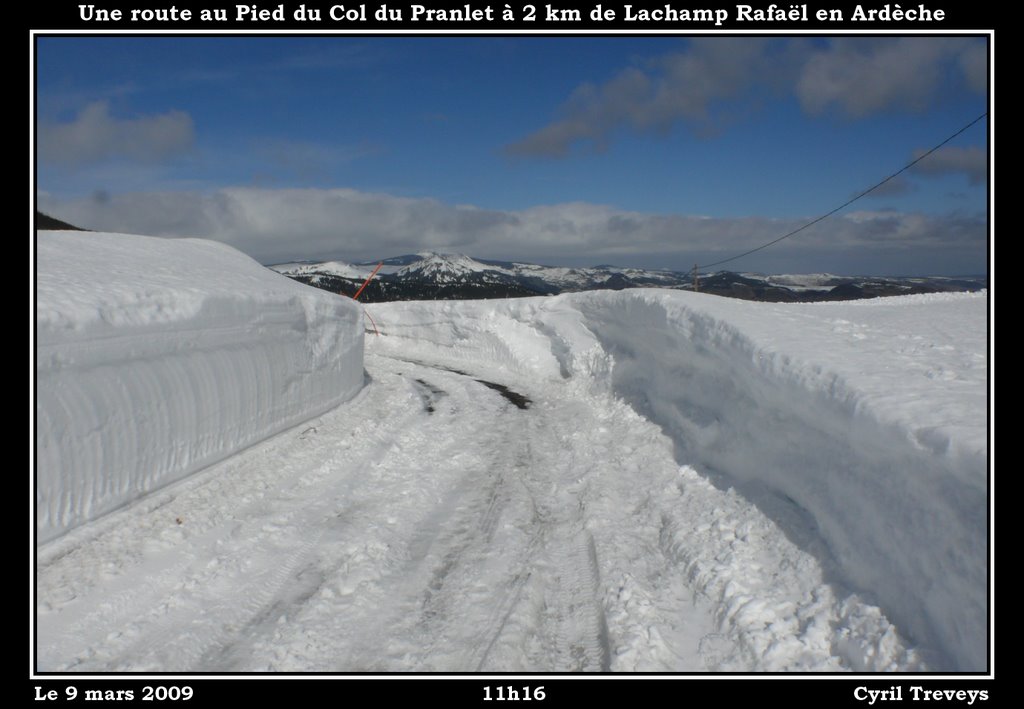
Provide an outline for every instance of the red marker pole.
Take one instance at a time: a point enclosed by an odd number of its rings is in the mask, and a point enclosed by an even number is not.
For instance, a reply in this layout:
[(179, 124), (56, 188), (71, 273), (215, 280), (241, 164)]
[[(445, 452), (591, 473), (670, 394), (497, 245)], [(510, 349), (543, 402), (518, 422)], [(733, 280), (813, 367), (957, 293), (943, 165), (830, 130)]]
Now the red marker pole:
[(375, 268), (368, 278), (364, 282), (357, 292), (352, 296), (353, 300), (356, 300), (383, 265), (383, 262), (380, 262)]
[[(353, 300), (356, 300), (383, 265), (383, 262), (380, 262), (358, 290), (353, 297)], [(374, 328), (374, 333), (379, 336), (379, 332), (377, 327), (371, 316), (364, 309), (364, 313), (370, 320)]]

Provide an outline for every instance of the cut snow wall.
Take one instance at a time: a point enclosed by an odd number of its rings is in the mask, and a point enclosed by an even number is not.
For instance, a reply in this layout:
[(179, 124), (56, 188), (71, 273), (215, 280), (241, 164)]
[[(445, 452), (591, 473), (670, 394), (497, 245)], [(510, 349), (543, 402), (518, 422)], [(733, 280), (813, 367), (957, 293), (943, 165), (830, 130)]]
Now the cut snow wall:
[[(613, 360), (612, 389), (674, 438), (680, 458), (719, 475), (757, 504), (790, 503), (812, 519), (832, 556), (822, 560), (844, 585), (875, 600), (914, 643), (934, 654), (938, 665), (963, 671), (985, 670), (987, 651), (987, 543), (984, 453), (949, 438), (940, 445), (922, 445), (910, 422), (894, 420), (892, 412), (878, 411), (857, 387), (812, 361), (802, 362), (786, 354), (759, 347), (739, 328), (678, 300), (632, 296), (611, 302), (580, 301), (586, 324)], [(884, 360), (870, 366), (886, 367)]]
[(203, 240), (176, 240), (114, 234), (39, 232), (37, 246), (36, 494), (38, 543), (44, 542), (162, 486), (182, 478), (278, 432), (316, 416), (352, 397), (363, 385), (363, 325), (360, 307), (348, 300), (298, 284), (263, 267), (231, 247)]

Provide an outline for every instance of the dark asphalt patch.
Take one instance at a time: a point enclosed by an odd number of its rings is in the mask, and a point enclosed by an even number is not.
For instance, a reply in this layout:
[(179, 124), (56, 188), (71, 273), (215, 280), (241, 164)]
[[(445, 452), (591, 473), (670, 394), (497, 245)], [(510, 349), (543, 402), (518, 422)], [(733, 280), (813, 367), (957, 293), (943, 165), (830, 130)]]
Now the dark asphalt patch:
[[(478, 379), (467, 372), (453, 368), (414, 360), (403, 360), (417, 365), (450, 372), (463, 376), (469, 377), (489, 388), (496, 391), (518, 408), (522, 410), (528, 409), (533, 400), (508, 388), (507, 386), (486, 380)], [(425, 407), (429, 414), (434, 412), (433, 403), (442, 396), (446, 396), (447, 392), (439, 389), (421, 379), (415, 379), (416, 383), (420, 385)], [(422, 389), (426, 389), (428, 395), (423, 394)]]
[(505, 398), (520, 409), (528, 409), (532, 401), (525, 396), (511, 390), (507, 387), (503, 385), (488, 381), (479, 379), (474, 380), (500, 393)]

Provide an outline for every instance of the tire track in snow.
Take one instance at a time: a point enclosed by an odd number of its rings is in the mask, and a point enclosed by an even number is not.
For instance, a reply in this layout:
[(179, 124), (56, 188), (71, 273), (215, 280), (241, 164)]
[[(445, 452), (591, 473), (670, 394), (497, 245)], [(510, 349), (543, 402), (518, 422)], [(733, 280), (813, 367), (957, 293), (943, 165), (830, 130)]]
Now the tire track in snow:
[(593, 537), (583, 529), (571, 525), (560, 531), (553, 540), (554, 559), (553, 586), (545, 596), (549, 615), (553, 617), (556, 644), (554, 668), (558, 671), (581, 672), (606, 672), (610, 670), (610, 654), (607, 624), (600, 598), (600, 577)]
[[(539, 495), (542, 524), (550, 531), (545, 550), (550, 570), (546, 576), (542, 595), (544, 614), (550, 627), (546, 629), (552, 643), (551, 656), (552, 666), (556, 671), (587, 672), (609, 671), (610, 655), (607, 625), (601, 600), (601, 586), (596, 547), (593, 537), (586, 529), (587, 499), (587, 485), (581, 482), (584, 473), (573, 444), (557, 458), (551, 475), (555, 488), (553, 494)], [(552, 435), (550, 444), (557, 445), (573, 441), (561, 430), (562, 424), (552, 421), (544, 434), (538, 431), (535, 435)]]
[[(190, 672), (219, 666), (200, 662), (210, 651), (232, 642), (245, 627), (256, 625), (256, 619), (265, 614), (289, 582), (294, 582), (300, 568), (308, 567), (310, 555), (318, 545), (323, 535), (322, 530), (304, 540), (298, 548), (287, 550), (285, 563), (279, 565), (275, 563), (282, 555), (264, 553), (263, 570), (244, 583), (248, 592), (241, 603), (224, 603), (221, 593), (205, 594), (206, 589), (212, 587), (216, 592), (217, 574), (213, 573), (210, 578), (195, 579), (202, 591), (185, 604), (174, 606), (162, 603), (159, 619), (147, 626), (145, 636), (122, 652), (118, 665), (130, 663), (136, 671), (158, 671), (170, 662)], [(289, 520), (278, 526), (263, 530), (272, 533), (289, 525)], [(259, 545), (251, 543), (249, 551), (258, 558)]]
[[(636, 496), (636, 481), (616, 481), (625, 455), (590, 401), (578, 400), (558, 383), (503, 380), (533, 403), (525, 410), (464, 372), (370, 354), (366, 361), (374, 380), (358, 401), (206, 471), (179, 490), (173, 505), (153, 515), (177, 514), (182, 504), (189, 510), (184, 527), (172, 526), (177, 539), (160, 544), (178, 566), (152, 579), (141, 579), (140, 564), (121, 560), (123, 582), (154, 583), (146, 604), (98, 615), (83, 626), (79, 648), (52, 647), (52, 666), (65, 668), (76, 660), (98, 670), (319, 671), (608, 671), (613, 669), (625, 622), (663, 622), (633, 616), (633, 606), (617, 607), (614, 628), (606, 611), (623, 563), (623, 549), (634, 549), (630, 516), (623, 502)], [(82, 650), (111, 627), (126, 630), (121, 637), (99, 641), (92, 656)], [(64, 561), (53, 558), (53, 574)]]
[[(493, 427), (503, 431), (489, 467), (496, 472), (496, 481), (479, 522), (483, 537), (460, 538), (460, 532), (472, 526), (468, 521), (456, 522), (452, 539), (436, 539), (443, 550), (424, 593), (422, 624), (426, 637), (449, 639), (454, 633), (444, 625), (465, 620), (449, 617), (454, 598), (463, 597), (457, 572), (490, 555), (503, 559), (502, 581), (484, 604), (487, 614), (480, 632), (462, 642), (468, 646), (456, 669), (485, 669), (523, 595), (524, 588), (532, 581), (541, 585), (552, 627), (536, 628), (535, 632), (552, 636), (554, 649), (544, 665), (570, 671), (608, 671), (610, 664), (608, 630), (600, 598), (600, 577), (593, 537), (583, 528), (581, 502), (570, 507), (576, 511), (568, 518), (536, 491), (540, 482), (530, 479), (540, 470), (548, 480), (579, 477), (571, 456), (567, 465), (551, 467), (548, 460), (534, 455), (533, 441), (545, 435), (543, 450), (557, 449), (558, 443), (549, 433), (561, 426), (534, 411), (527, 413), (520, 400), (530, 401), (521, 395), (514, 399), (489, 383), (480, 382), (502, 395), (523, 412), (506, 407)], [(527, 542), (511, 553), (487, 549), (498, 515), (494, 513), (498, 490), (505, 490), (506, 508), (513, 489), (507, 483), (513, 475), (529, 502), (530, 518), (525, 525)], [(461, 509), (468, 520), (481, 514), (479, 508), (470, 501)], [(537, 574), (534, 568), (544, 559), (553, 571)], [(558, 580), (553, 588), (544, 576)], [(474, 377), (465, 371), (453, 371), (461, 376)], [(433, 655), (430, 647), (424, 655)]]
[[(113, 641), (132, 629), (131, 619), (160, 603), (165, 597), (165, 588), (177, 581), (190, 562), (187, 558), (180, 556), (175, 560), (165, 564), (152, 558), (139, 569), (146, 579), (142, 584), (121, 582), (117, 578), (101, 593), (90, 593), (82, 599), (71, 599), (78, 602), (64, 613), (64, 619), (75, 618), (59, 629), (56, 626), (56, 615), (51, 613), (40, 615), (38, 636), (46, 640), (38, 649), (40, 668), (61, 666), (65, 669), (78, 671), (90, 668), (90, 662), (96, 655), (87, 639), (99, 628), (107, 628), (106, 640)], [(111, 618), (124, 620), (111, 622)]]
[[(520, 452), (512, 467), (513, 485), (523, 491), (528, 502), (528, 522), (525, 528), (529, 534), (527, 541), (508, 563), (505, 571), (506, 581), (498, 585), (495, 595), (491, 602), (491, 609), (476, 635), (471, 639), (460, 665), (479, 672), (485, 670), (495, 648), (502, 637), (512, 615), (519, 605), (523, 596), (523, 590), (534, 577), (534, 559), (544, 542), (544, 528), (539, 524), (540, 515), (535, 497), (523, 480), (524, 471), (533, 462), (529, 438), (522, 438), (524, 450)], [(518, 419), (517, 429), (523, 429), (522, 420)]]
[[(491, 459), (481, 468), (494, 474), (487, 493), (472, 487), (478, 480), (469, 475), (457, 490), (460, 502), (438, 508), (452, 511), (446, 525), (427, 525), (430, 531), (413, 558), (429, 557), (418, 581), (408, 585), (409, 602), (395, 605), (392, 634), (418, 639), (400, 645), (400, 652), (371, 655), (360, 668), (441, 671), (610, 671), (612, 664), (612, 641), (605, 610), (598, 546), (588, 528), (587, 478), (598, 461), (588, 447), (594, 440), (578, 432), (600, 428), (585, 404), (564, 403), (558, 388), (552, 401), (528, 391), (539, 403), (522, 412), (506, 404), (491, 422), (467, 421), (456, 415), (450, 424), (459, 428), (465, 449), (492, 450)], [(408, 373), (433, 387), (455, 392), (459, 379), (475, 379), (474, 374), (403, 358), (393, 359), (421, 368)], [(482, 577), (491, 581), (485, 593), (474, 585)], [(454, 392), (449, 401), (474, 411)], [(494, 396), (481, 389), (470, 394), (479, 398)], [(495, 528), (506, 533), (491, 543)], [(509, 527), (520, 534), (509, 540)], [(373, 642), (379, 645), (380, 635), (372, 632)]]
[[(446, 501), (430, 517), (435, 520), (409, 544), (414, 567), (408, 575), (418, 580), (408, 584), (407, 601), (399, 607), (396, 622), (402, 634), (424, 639), (411, 661), (417, 669), (464, 671), (479, 666), (500, 630), (491, 632), (514, 605), (520, 588), (531, 575), (526, 565), (536, 544), (536, 534), (524, 545), (518, 535), (502, 529), (508, 527), (529, 533), (533, 530), (534, 505), (517, 479), (522, 461), (521, 413), (496, 399), (466, 373), (439, 368), (435, 373), (448, 380), (453, 391), (449, 396), (457, 410), (454, 422), (460, 429), (460, 446), (488, 453), (465, 470)], [(480, 420), (480, 411), (470, 403), (485, 396), (492, 420)], [(484, 594), (480, 588), (480, 574), (495, 582)], [(468, 415), (476, 419), (472, 425), (459, 419)], [(414, 366), (435, 369), (417, 362)], [(509, 537), (516, 537), (510, 548)], [(436, 381), (428, 385), (438, 389)]]
[[(266, 662), (276, 669), (347, 669), (351, 670), (446, 669), (456, 665), (450, 640), (477, 628), (466, 621), (463, 595), (481, 596), (474, 579), (477, 567), (495, 562), (491, 552), (508, 538), (502, 524), (517, 522), (524, 505), (507, 475), (507, 466), (494, 464), (493, 455), (504, 456), (499, 427), (483, 413), (507, 408), (498, 396), (487, 393), (487, 406), (467, 405), (487, 390), (461, 375), (434, 372), (404, 363), (376, 360), (374, 367), (399, 377), (415, 391), (431, 390), (444, 391), (446, 404), (429, 413), (416, 401), (421, 416), (396, 440), (376, 481), (376, 504), (381, 516), (396, 521), (377, 541), (388, 550), (384, 557), (350, 568), (347, 564), (335, 569), (324, 567), (324, 588), (311, 603), (288, 618), (304, 629), (301, 654), (262, 648)], [(287, 627), (275, 631), (269, 643), (286, 648), (298, 645), (297, 634)], [(409, 480), (425, 485), (409, 500)], [(352, 575), (365, 581), (348, 582)]]
[[(557, 433), (562, 425), (537, 408), (537, 413), (517, 419), (515, 435), (523, 452), (514, 468), (519, 483), (529, 500), (532, 513), (529, 542), (509, 568), (510, 581), (504, 585), (469, 657), (479, 658), (467, 664), (480, 672), (493, 665), (497, 669), (509, 669), (497, 660), (508, 662), (511, 649), (523, 641), (521, 636), (540, 638), (540, 646), (528, 669), (542, 667), (548, 671), (606, 671), (610, 668), (609, 634), (600, 597), (601, 585), (596, 547), (593, 538), (584, 527), (585, 504), (581, 497), (567, 491), (558, 492), (559, 486), (580, 476), (573, 451), (566, 451), (553, 463), (548, 453), (561, 447), (564, 438)], [(507, 639), (502, 637), (513, 622), (517, 626)]]
[(514, 611), (518, 608), (523, 595), (523, 590), (533, 577), (532, 560), (543, 542), (541, 531), (537, 524), (539, 516), (535, 500), (529, 490), (523, 486), (530, 499), (531, 517), (533, 533), (525, 547), (513, 563), (509, 565), (509, 578), (507, 582), (498, 586), (498, 593), (492, 604), (491, 611), (483, 623), (479, 632), (470, 644), (461, 666), (473, 669), (478, 672), (485, 671), (493, 651), (501, 638)]

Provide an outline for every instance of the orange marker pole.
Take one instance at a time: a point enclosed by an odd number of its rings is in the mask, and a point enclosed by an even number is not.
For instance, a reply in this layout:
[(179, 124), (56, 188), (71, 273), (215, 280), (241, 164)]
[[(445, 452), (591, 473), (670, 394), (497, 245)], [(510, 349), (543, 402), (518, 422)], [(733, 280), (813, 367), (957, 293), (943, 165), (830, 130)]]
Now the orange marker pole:
[[(352, 298), (356, 300), (383, 265), (383, 262), (379, 262), (373, 271), (364, 282)], [(374, 322), (372, 317), (364, 308), (364, 313), (369, 319), (374, 328), (374, 334), (379, 336), (379, 332), (375, 322)]]
[(364, 282), (352, 298), (356, 300), (383, 265), (383, 262), (380, 262), (375, 268), (368, 278)]

